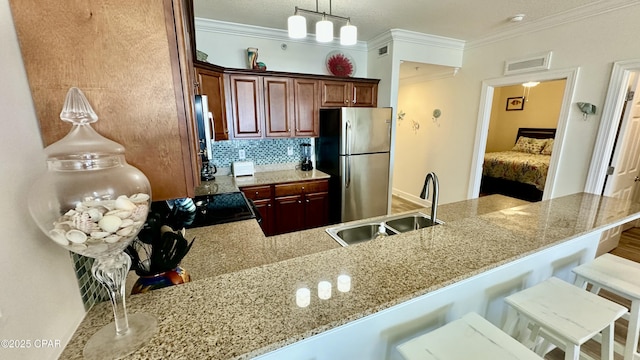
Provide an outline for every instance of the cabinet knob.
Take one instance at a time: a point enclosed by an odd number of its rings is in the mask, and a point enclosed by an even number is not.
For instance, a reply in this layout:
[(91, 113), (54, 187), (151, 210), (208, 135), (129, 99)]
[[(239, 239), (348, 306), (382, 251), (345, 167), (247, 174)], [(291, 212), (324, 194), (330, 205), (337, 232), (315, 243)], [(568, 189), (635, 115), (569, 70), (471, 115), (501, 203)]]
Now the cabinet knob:
[(297, 201), (299, 202), (297, 203), (302, 204), (302, 201), (300, 200)]
[(305, 189), (304, 185), (303, 187), (302, 185), (301, 190), (304, 191)]
[(258, 196), (259, 194), (258, 190), (257, 192), (256, 190), (255, 195)]
[(349, 100), (346, 100), (344, 101), (346, 105), (347, 104), (349, 103)]
[(272, 205), (270, 202), (268, 205), (267, 203), (267, 207), (271, 207)]
[(308, 199), (306, 199), (306, 203), (310, 203), (310, 200)]

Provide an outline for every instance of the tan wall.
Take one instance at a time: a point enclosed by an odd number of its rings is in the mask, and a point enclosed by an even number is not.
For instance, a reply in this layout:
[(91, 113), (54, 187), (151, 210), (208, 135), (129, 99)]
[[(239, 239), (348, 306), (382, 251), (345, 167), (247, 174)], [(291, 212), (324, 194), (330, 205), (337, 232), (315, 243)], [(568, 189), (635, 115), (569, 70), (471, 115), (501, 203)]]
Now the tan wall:
[(507, 99), (511, 97), (522, 97), (524, 88), (520, 85), (508, 86), (495, 89), (487, 141), (486, 152), (511, 150), (515, 142), (518, 129), (522, 127), (537, 128), (556, 128), (566, 81), (564, 79), (544, 82), (530, 89), (529, 95), (525, 100), (523, 111), (506, 111)]

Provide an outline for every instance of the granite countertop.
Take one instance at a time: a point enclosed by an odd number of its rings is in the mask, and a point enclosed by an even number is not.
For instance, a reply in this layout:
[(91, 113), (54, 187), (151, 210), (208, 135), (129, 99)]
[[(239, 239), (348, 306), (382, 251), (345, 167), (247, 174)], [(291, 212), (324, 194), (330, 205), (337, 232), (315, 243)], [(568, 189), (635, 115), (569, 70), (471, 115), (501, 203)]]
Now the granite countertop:
[(327, 179), (331, 176), (318, 170), (304, 171), (292, 169), (282, 170), (258, 172), (251, 176), (234, 177), (230, 175), (226, 175), (216, 176), (214, 180), (210, 181), (203, 181), (200, 186), (196, 188), (196, 196), (210, 194), (234, 192), (239, 191), (240, 187), (267, 185), (279, 183)]
[[(470, 277), (522, 257), (593, 231), (621, 224), (640, 217), (640, 204), (589, 194), (581, 193), (536, 203), (522, 205), (494, 196), (440, 206), (439, 211), (445, 224), (344, 248), (339, 247), (286, 259), (286, 249), (264, 245), (250, 256), (258, 260), (244, 269), (130, 297), (127, 302), (130, 313), (146, 312), (158, 317), (159, 333), (144, 347), (126, 358), (133, 359), (194, 358), (225, 359), (246, 359), (277, 349)], [(112, 321), (110, 303), (100, 303), (90, 310), (62, 354), (61, 359), (81, 358), (85, 341), (102, 326)], [(313, 302), (306, 308), (296, 307), (295, 291), (304, 286), (314, 290), (321, 280), (333, 281), (341, 273), (351, 276), (351, 291), (337, 294), (329, 300)], [(258, 234), (240, 233), (239, 238), (250, 237)]]

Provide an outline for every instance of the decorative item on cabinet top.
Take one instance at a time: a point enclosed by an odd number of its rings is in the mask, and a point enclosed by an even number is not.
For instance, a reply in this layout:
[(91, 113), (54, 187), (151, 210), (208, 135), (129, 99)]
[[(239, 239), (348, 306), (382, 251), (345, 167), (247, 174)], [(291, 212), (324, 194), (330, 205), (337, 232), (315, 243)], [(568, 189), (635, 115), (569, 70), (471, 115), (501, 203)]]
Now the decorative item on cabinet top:
[(355, 74), (356, 68), (355, 62), (353, 58), (349, 55), (338, 51), (332, 51), (327, 55), (326, 60), (326, 66), (329, 73), (335, 76), (346, 77), (351, 77)]

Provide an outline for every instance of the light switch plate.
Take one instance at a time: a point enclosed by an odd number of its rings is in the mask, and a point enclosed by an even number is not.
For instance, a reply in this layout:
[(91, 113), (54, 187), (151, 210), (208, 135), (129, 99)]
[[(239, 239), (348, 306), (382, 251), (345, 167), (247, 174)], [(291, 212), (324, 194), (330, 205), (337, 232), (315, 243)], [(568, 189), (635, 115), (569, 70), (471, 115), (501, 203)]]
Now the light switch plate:
[(287, 149), (287, 154), (288, 156), (292, 156), (293, 154), (293, 147), (291, 146), (290, 145)]
[(239, 159), (243, 160), (244, 159), (246, 158), (245, 150), (244, 149), (240, 149), (239, 152)]

